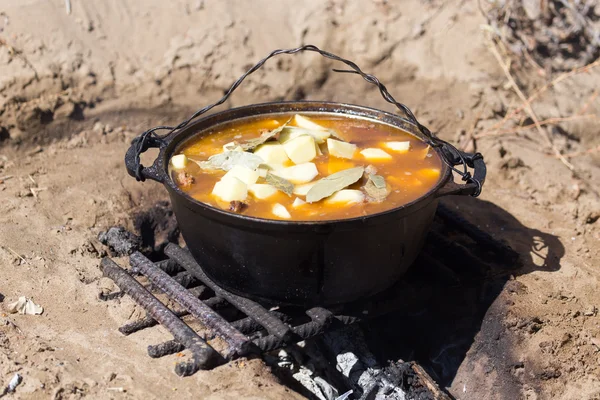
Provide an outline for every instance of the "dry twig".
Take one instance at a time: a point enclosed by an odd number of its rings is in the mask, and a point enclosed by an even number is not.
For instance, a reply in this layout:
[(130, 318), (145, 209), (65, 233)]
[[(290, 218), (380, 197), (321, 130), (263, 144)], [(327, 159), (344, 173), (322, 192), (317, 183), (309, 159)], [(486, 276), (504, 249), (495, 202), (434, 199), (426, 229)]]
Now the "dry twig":
[(7, 246), (5, 248), (11, 253), (18, 258), (24, 263), (27, 264), (27, 261), (19, 254), (11, 248)]
[(561, 162), (571, 170), (575, 170), (573, 166), (566, 158), (562, 156), (560, 152), (553, 143), (548, 133), (541, 126), (538, 118), (526, 97), (515, 81), (510, 72), (510, 68), (503, 60), (497, 48), (496, 42), (493, 39), (489, 48), (497, 60), (509, 82), (518, 96), (523, 102), (525, 106), (524, 108), (528, 115), (534, 122), (537, 130), (539, 134), (552, 149), (555, 154), (561, 161)]
[(22, 52), (16, 49), (12, 46), (8, 44), (6, 40), (2, 38), (0, 38), (0, 47), (4, 46), (8, 49), (9, 55), (12, 57), (17, 57), (21, 59), (25, 64), (28, 67), (33, 71), (35, 80), (39, 82), (39, 77), (36, 69), (35, 68), (27, 58), (22, 53)]
[(592, 153), (600, 152), (600, 145), (597, 146), (597, 147), (589, 149), (583, 151), (579, 151), (570, 153), (567, 153), (563, 155), (564, 157), (571, 158), (589, 154), (594, 154)]
[(589, 107), (591, 103), (593, 103), (598, 96), (600, 92), (597, 88), (592, 94), (590, 97), (584, 104), (578, 112), (577, 115), (581, 115), (586, 112)]
[[(479, 138), (507, 135), (519, 133), (536, 127), (536, 124), (529, 124), (531, 125), (519, 126), (513, 129), (508, 129), (499, 131), (489, 132), (485, 132), (478, 134), (472, 135), (476, 139), (481, 139)], [(549, 118), (538, 122), (540, 126), (555, 125), (560, 123), (565, 122), (582, 119), (596, 119), (598, 115), (592, 114), (585, 115), (575, 115), (567, 117), (561, 117)]]
[(518, 114), (522, 111), (546, 91), (566, 79), (582, 73), (586, 73), (595, 68), (600, 66), (600, 59), (581, 68), (576, 68), (568, 72), (563, 73), (553, 80), (534, 92), (522, 105), (511, 112), (506, 114), (504, 119), (491, 127), (490, 130), (495, 130), (504, 125), (504, 123)]

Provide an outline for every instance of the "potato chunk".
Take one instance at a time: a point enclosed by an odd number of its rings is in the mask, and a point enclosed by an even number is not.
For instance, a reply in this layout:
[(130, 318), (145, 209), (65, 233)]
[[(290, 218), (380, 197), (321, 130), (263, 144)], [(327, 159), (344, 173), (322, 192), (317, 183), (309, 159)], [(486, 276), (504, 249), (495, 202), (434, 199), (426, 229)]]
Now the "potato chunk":
[(330, 156), (342, 158), (352, 159), (357, 149), (357, 145), (333, 139), (327, 139), (327, 145), (329, 152)]
[(276, 216), (285, 219), (290, 219), (291, 217), (290, 213), (288, 211), (284, 206), (278, 203), (277, 203), (273, 205), (272, 209), (272, 213)]
[(363, 192), (359, 190), (344, 189), (335, 193), (326, 199), (325, 198), (325, 203), (330, 204), (337, 204), (344, 205), (360, 203), (364, 202), (365, 196)]
[(312, 188), (316, 182), (309, 182), (311, 183), (307, 183), (299, 185), (294, 186), (293, 194), (301, 196), (306, 196), (311, 187)]
[(248, 191), (247, 189), (247, 185), (239, 179), (233, 176), (227, 177), (224, 176), (220, 181), (216, 183), (213, 189), (212, 194), (227, 202), (234, 201), (242, 201), (246, 199)]
[(171, 163), (174, 169), (179, 170), (179, 169), (183, 169), (187, 166), (188, 160), (188, 159), (185, 154), (180, 154), (173, 156), (171, 159)]
[(297, 126), (303, 128), (307, 129), (320, 130), (326, 130), (328, 129), (314, 122), (308, 118), (302, 116), (298, 114), (296, 114), (293, 121)]
[(410, 141), (392, 141), (390, 142), (386, 142), (385, 141), (384, 146), (393, 151), (404, 153), (410, 150)]
[(265, 178), (269, 170), (266, 168), (259, 167), (257, 170), (259, 177)]
[(284, 128), (279, 137), (279, 142), (284, 144), (288, 141), (300, 136), (312, 136), (316, 143), (319, 144), (325, 143), (325, 140), (330, 136), (330, 132), (327, 130), (323, 130), (309, 129), (287, 126), (289, 127)]
[(224, 145), (223, 146), (223, 151), (244, 151), (242, 147), (236, 142), (230, 142)]
[(243, 182), (247, 185), (255, 184), (259, 177), (259, 172), (253, 170), (243, 166), (235, 165), (224, 175), (222, 179), (233, 177), (237, 178)]
[(295, 198), (295, 199), (292, 205), (295, 208), (297, 208), (307, 203), (303, 200), (299, 198)]
[(271, 185), (267, 184), (252, 184), (248, 186), (248, 190), (255, 198), (263, 200), (268, 198), (274, 195), (279, 191)]
[(280, 143), (274, 142), (268, 142), (257, 147), (254, 154), (262, 158), (267, 165), (281, 165), (286, 163), (289, 159), (284, 148)]
[(306, 163), (312, 160), (316, 157), (316, 151), (314, 138), (310, 136), (303, 135), (290, 140), (284, 143), (283, 146), (287, 155), (295, 164), (299, 164)]
[(306, 183), (311, 181), (318, 175), (318, 171), (315, 164), (310, 162), (280, 169), (272, 172), (276, 175), (288, 180), (289, 181), (296, 184)]
[(387, 161), (392, 159), (392, 156), (384, 151), (380, 149), (376, 148), (366, 148), (360, 152), (367, 160), (372, 161)]

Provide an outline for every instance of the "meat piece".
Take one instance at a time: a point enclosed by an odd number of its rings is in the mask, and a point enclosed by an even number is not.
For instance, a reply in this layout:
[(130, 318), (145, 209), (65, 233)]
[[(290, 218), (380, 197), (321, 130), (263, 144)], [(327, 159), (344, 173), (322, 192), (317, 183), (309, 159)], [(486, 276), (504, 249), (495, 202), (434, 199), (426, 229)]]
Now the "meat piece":
[(194, 182), (195, 184), (195, 178), (190, 174), (186, 172), (182, 171), (176, 173), (175, 179), (180, 186), (184, 188), (189, 188)]
[(365, 169), (365, 173), (368, 175), (375, 174), (377, 173), (377, 169), (376, 167), (372, 165), (368, 165)]
[(229, 210), (236, 213), (240, 213), (248, 207), (248, 204), (245, 203), (241, 201), (235, 200), (230, 202)]

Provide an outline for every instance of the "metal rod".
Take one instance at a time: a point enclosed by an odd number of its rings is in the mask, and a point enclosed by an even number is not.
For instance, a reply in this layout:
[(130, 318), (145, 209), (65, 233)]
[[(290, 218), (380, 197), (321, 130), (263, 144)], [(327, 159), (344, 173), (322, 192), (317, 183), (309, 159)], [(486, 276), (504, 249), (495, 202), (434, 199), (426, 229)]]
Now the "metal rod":
[[(330, 327), (324, 324), (312, 321), (292, 328), (293, 332), (303, 340), (320, 334)], [(262, 338), (255, 339), (254, 342), (263, 352), (271, 351), (284, 346), (288, 343), (274, 335), (270, 335)], [(348, 316), (335, 316), (335, 320), (343, 325), (349, 325), (359, 321), (359, 318)], [(335, 329), (332, 325), (331, 329)]]
[(157, 267), (164, 271), (165, 272), (170, 275), (174, 275), (180, 272), (184, 271), (184, 269), (173, 260), (169, 259), (165, 260), (162, 260), (155, 263)]
[(101, 267), (103, 274), (113, 280), (118, 287), (127, 294), (135, 301), (146, 310), (146, 312), (167, 329), (173, 336), (175, 340), (181, 343), (192, 352), (192, 361), (179, 363), (175, 366), (175, 372), (180, 376), (188, 376), (193, 374), (200, 369), (210, 369), (225, 362), (223, 358), (170, 310), (149, 292), (138, 282), (122, 268), (108, 258), (103, 258), (101, 262)]
[[(129, 323), (122, 326), (118, 329), (122, 334), (126, 336), (141, 330), (152, 327), (158, 324), (158, 322), (150, 316), (146, 316), (146, 317), (140, 320)], [(214, 309), (219, 309), (224, 307), (229, 304), (223, 299), (217, 296), (208, 299), (203, 301), (206, 305)], [(186, 310), (173, 310), (173, 313), (179, 318), (190, 314), (187, 310)]]
[(446, 238), (446, 237), (436, 232), (432, 231), (427, 236), (429, 244), (435, 251), (432, 254), (439, 257), (441, 255), (444, 263), (451, 264), (457, 268), (453, 270), (459, 273), (462, 268), (472, 274), (484, 275), (490, 268), (490, 266), (480, 259), (475, 256), (463, 246)]
[(188, 272), (184, 272), (180, 272), (173, 276), (173, 279), (179, 284), (185, 288), (189, 288), (193, 286), (197, 285), (201, 282), (198, 280)]
[[(141, 330), (157, 325), (159, 323), (155, 319), (150, 316), (146, 316), (146, 317), (140, 320), (129, 323), (122, 326), (118, 328), (119, 332), (126, 336)], [(172, 310), (174, 315), (179, 318), (189, 314), (186, 310)]]
[(454, 287), (458, 286), (461, 284), (459, 276), (451, 269), (444, 264), (444, 263), (428, 254), (427, 252), (421, 252), (417, 259), (424, 265), (432, 272), (434, 277), (441, 280), (445, 283), (449, 284), (449, 286)]
[(438, 204), (437, 215), (442, 218), (445, 222), (468, 235), (481, 246), (495, 253), (507, 261), (511, 263), (510, 267), (514, 268), (518, 267), (517, 263), (519, 256), (519, 254), (509, 246), (501, 241), (495, 239), (488, 233), (484, 231), (465, 219), (464, 217), (442, 204)]
[(253, 352), (255, 346), (247, 337), (239, 332), (227, 321), (221, 316), (189, 292), (172, 278), (139, 252), (135, 252), (130, 257), (130, 262), (155, 285), (172, 299), (186, 309), (189, 313), (200, 321), (203, 325), (212, 330), (222, 338), (229, 346), (229, 351), (228, 358), (233, 358)]
[(148, 355), (152, 358), (159, 358), (168, 355), (174, 354), (182, 351), (186, 348), (182, 344), (174, 340), (170, 340), (156, 345), (149, 345), (147, 349)]
[(231, 304), (263, 326), (269, 333), (285, 341), (292, 341), (293, 333), (290, 327), (274, 316), (267, 310), (256, 302), (228, 292), (223, 289), (207, 277), (200, 267), (189, 253), (173, 243), (169, 243), (165, 249), (165, 254), (178, 262), (184, 268), (203, 282), (217, 294), (225, 299)]

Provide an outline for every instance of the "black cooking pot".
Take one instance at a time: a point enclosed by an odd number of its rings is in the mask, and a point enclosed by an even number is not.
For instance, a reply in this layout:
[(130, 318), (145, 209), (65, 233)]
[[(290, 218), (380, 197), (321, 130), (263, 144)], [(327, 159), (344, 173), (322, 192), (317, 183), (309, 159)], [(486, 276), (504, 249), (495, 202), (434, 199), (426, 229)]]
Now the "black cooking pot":
[[(487, 171), (482, 156), (463, 153), (432, 135), (427, 129), (418, 123), (410, 111), (403, 117), (386, 112), (356, 105), (322, 102), (282, 102), (253, 105), (232, 109), (190, 122), (198, 115), (223, 102), (247, 75), (257, 69), (269, 58), (278, 54), (308, 50), (344, 62), (372, 83), (378, 85), (385, 98), (405, 111), (405, 107), (395, 101), (379, 81), (374, 82), (352, 63), (310, 45), (296, 49), (275, 51), (239, 79), (219, 102), (207, 107), (177, 127), (162, 127), (172, 132), (160, 138), (151, 129), (135, 140), (125, 156), (127, 171), (140, 180), (151, 179), (162, 183), (168, 191), (181, 232), (189, 250), (207, 275), (225, 289), (252, 298), (272, 302), (305, 306), (326, 305), (348, 302), (380, 292), (395, 283), (406, 271), (419, 253), (435, 213), (439, 198), (446, 195), (479, 195)], [(394, 126), (410, 133), (431, 145), (444, 162), (440, 180), (431, 190), (417, 200), (391, 210), (356, 218), (326, 221), (286, 221), (262, 219), (228, 212), (197, 201), (179, 189), (168, 173), (169, 159), (184, 146), (187, 140), (203, 134), (221, 124), (250, 117), (289, 113), (342, 115), (369, 119)], [(139, 161), (140, 153), (152, 147), (161, 149), (158, 156), (151, 167), (143, 167)], [(453, 183), (452, 169), (462, 175), (466, 183), (461, 185)], [(465, 170), (467, 166), (475, 169), (473, 176)], [(455, 165), (463, 165), (464, 170), (455, 169)]]

